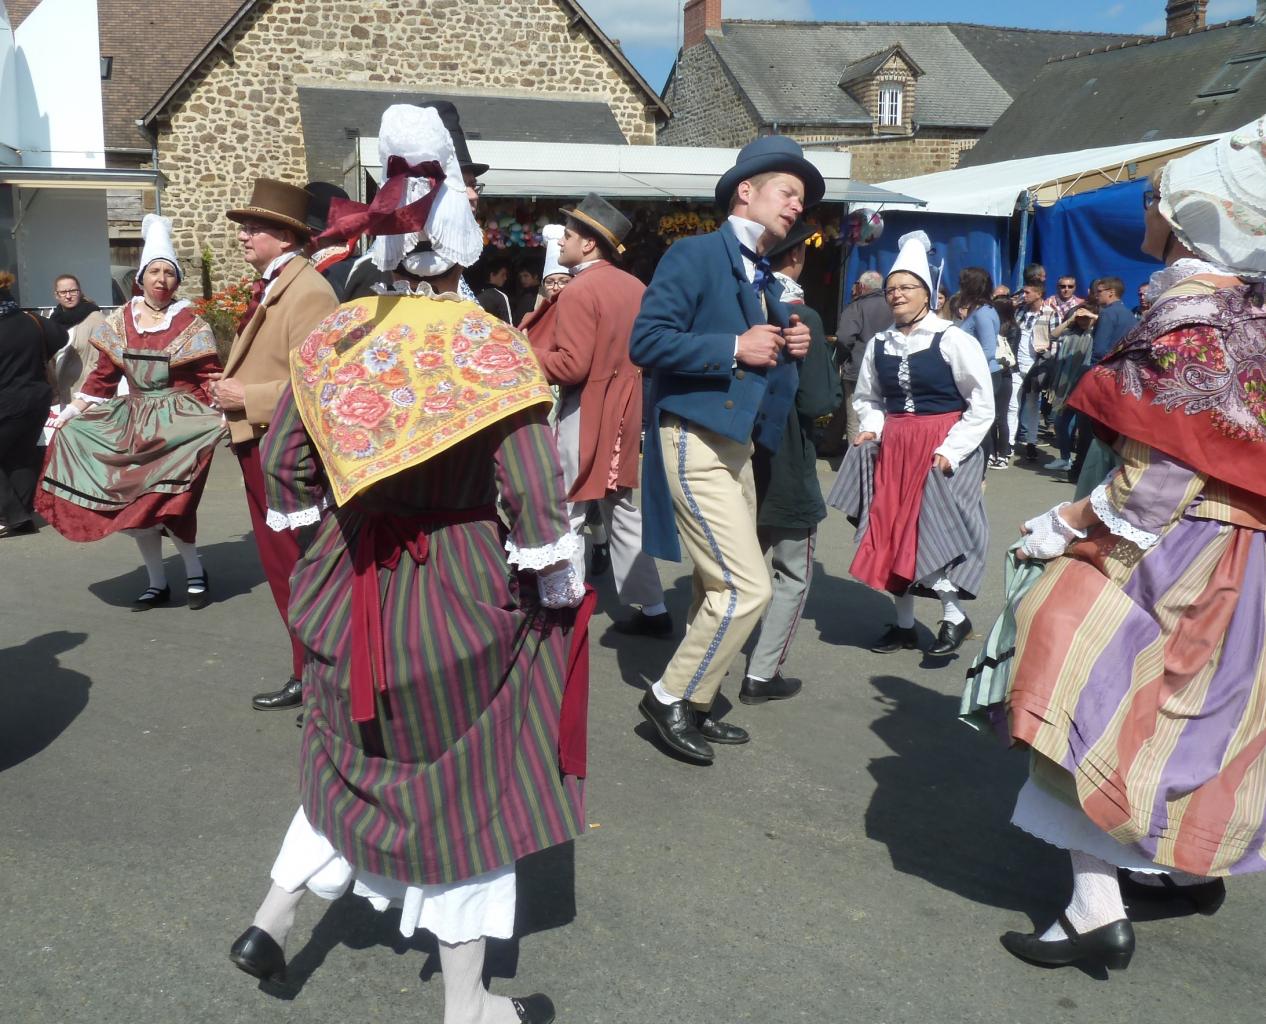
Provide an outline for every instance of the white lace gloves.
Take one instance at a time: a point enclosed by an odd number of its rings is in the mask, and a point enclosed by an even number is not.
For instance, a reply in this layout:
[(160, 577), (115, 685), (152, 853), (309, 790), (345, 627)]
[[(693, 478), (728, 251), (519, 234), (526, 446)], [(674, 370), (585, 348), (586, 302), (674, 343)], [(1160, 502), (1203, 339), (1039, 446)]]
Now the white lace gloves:
[(584, 596), (584, 582), (575, 573), (573, 567), (569, 564), (563, 569), (538, 575), (537, 579), (541, 603), (543, 607), (554, 609), (578, 606)]
[(1044, 560), (1054, 558), (1064, 553), (1070, 542), (1086, 537), (1086, 532), (1072, 527), (1059, 515), (1059, 511), (1071, 503), (1063, 502), (1041, 515), (1024, 522), (1025, 539), (1021, 550), (1027, 557)]
[(62, 427), (67, 422), (80, 414), (82, 410), (73, 403), (67, 403), (58, 414), (53, 425), (55, 429)]

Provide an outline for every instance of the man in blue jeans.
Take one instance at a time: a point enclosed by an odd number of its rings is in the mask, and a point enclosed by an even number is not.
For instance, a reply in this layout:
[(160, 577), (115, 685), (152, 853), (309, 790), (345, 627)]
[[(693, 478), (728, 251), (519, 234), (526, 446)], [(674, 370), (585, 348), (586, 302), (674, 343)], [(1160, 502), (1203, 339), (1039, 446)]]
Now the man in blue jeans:
[(1021, 457), (1026, 461), (1037, 460), (1038, 421), (1039, 415), (1037, 390), (1026, 386), (1027, 378), (1041, 355), (1048, 350), (1053, 314), (1045, 302), (1043, 280), (1033, 275), (1027, 277), (1022, 292), (1021, 306), (1015, 316), (1020, 329), (1020, 338), (1016, 350), (1017, 365), (1012, 378), (1012, 396), (1008, 411), (1009, 425), (1013, 450), (1022, 451)]

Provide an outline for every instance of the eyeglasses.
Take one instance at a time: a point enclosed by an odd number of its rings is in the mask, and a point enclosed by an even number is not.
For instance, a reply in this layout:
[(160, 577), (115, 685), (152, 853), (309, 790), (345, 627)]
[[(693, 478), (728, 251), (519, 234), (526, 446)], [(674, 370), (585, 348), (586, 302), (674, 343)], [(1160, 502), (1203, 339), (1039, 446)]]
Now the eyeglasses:
[(1145, 210), (1150, 209), (1156, 203), (1157, 197), (1155, 190), (1151, 187), (1143, 191), (1142, 197), (1143, 207)]
[(466, 187), (472, 190), (478, 195), (482, 195), (486, 188), (486, 183), (481, 182), (477, 182)]
[(238, 232), (253, 236), (262, 233), (268, 233), (274, 229), (273, 225), (260, 222), (245, 221), (238, 224)]
[(884, 296), (892, 296), (898, 294), (909, 294), (918, 291), (923, 290), (922, 285), (904, 284), (885, 288), (884, 291)]
[(54, 291), (57, 296), (67, 297), (80, 294), (80, 289), (76, 288), (70, 289), (58, 290)]
[(1070, 290), (1075, 289), (1075, 284), (1064, 284), (1060, 283), (1058, 287), (1062, 290)]

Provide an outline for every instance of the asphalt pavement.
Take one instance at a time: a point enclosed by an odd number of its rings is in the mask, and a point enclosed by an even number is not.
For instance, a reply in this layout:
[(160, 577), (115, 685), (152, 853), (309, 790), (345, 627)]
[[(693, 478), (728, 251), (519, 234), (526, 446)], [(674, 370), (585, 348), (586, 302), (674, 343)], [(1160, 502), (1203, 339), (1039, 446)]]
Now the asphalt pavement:
[[(725, 682), (730, 719), (751, 729), (750, 745), (719, 748), (715, 766), (701, 769), (664, 755), (634, 705), (671, 653), (672, 642), (623, 637), (606, 629), (618, 608), (607, 576), (593, 629), (587, 836), (521, 863), (518, 939), (489, 947), (493, 991), (552, 994), (561, 1024), (978, 1022), (1061, 1021), (1246, 1024), (1263, 1020), (1262, 939), (1266, 886), (1261, 876), (1234, 880), (1218, 914), (1137, 923), (1139, 949), (1129, 970), (1104, 979), (1075, 967), (1047, 971), (1014, 961), (997, 943), (1001, 931), (1047, 924), (1068, 898), (1067, 856), (1007, 824), (1026, 761), (956, 720), (963, 671), (1000, 606), (1002, 552), (1022, 520), (1070, 496), (1070, 486), (1033, 467), (989, 474), (993, 572), (970, 612), (977, 634), (955, 658), (871, 654), (865, 647), (889, 620), (890, 602), (848, 578), (853, 530), (834, 512), (820, 530), (814, 586), (785, 673), (805, 679), (804, 693), (789, 702), (747, 708), (736, 701), (741, 666)], [(307, 897), (290, 940), (291, 984), (267, 990), (228, 963), (228, 945), (251, 920), (298, 797), (298, 733), (293, 712), (253, 712), (249, 696), (281, 685), (288, 673), (288, 645), (255, 556), (236, 462), (220, 452), (201, 507), (201, 543), (215, 601), (201, 612), (184, 607), (181, 560), (168, 548), (174, 604), (137, 615), (127, 605), (146, 585), (134, 544), (124, 536), (76, 546), (50, 530), (0, 543), (0, 1024), (442, 1021), (442, 986), (433, 939), (398, 935), (397, 919), (350, 895), (332, 904)], [(679, 624), (689, 597), (687, 566), (661, 563), (669, 604)], [(925, 642), (935, 628), (937, 604), (917, 603)]]

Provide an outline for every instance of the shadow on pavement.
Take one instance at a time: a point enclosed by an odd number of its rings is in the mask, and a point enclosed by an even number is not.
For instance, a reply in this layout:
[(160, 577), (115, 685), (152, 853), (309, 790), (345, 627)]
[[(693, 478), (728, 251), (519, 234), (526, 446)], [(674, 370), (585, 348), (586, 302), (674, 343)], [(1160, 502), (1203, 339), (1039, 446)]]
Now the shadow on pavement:
[(811, 621), (816, 626), (819, 639), (827, 644), (868, 649), (884, 631), (887, 625), (896, 622), (892, 599), (854, 580), (830, 575), (820, 561), (815, 560), (814, 571), (802, 621)]
[(972, 730), (957, 719), (959, 698), (941, 694), (897, 676), (872, 676), (871, 683), (885, 712), (871, 727), (894, 753), (872, 761), (868, 768), (877, 785), (865, 816), (866, 835), (887, 845), (894, 868), (980, 904), (1030, 913), (1035, 922), (1049, 923), (1065, 905), (1070, 876), (1066, 854), (1017, 830), (1009, 822), (1014, 800), (1027, 774), (1025, 757)]
[[(248, 593), (265, 581), (254, 539), (249, 533), (237, 540), (225, 541), (199, 548), (199, 554), (210, 577), (211, 603), (220, 603)], [(148, 586), (148, 579), (137, 552), (137, 569), (124, 574), (89, 584), (88, 590), (105, 604), (117, 607), (130, 607), (133, 601)], [(185, 573), (183, 563), (169, 542), (164, 547), (166, 575), (172, 590), (172, 606), (183, 606)]]
[(86, 639), (86, 633), (55, 631), (34, 638), (21, 645), (0, 650), (0, 663), (3, 667), (0, 691), (0, 771), (13, 767), (37, 754), (53, 743), (87, 706), (91, 681), (87, 676), (61, 666), (57, 656), (82, 644)]

